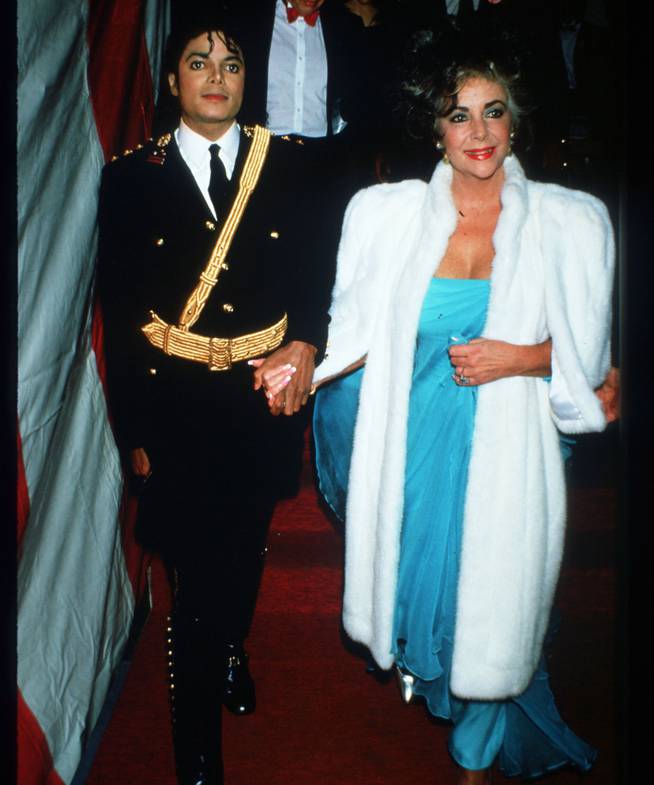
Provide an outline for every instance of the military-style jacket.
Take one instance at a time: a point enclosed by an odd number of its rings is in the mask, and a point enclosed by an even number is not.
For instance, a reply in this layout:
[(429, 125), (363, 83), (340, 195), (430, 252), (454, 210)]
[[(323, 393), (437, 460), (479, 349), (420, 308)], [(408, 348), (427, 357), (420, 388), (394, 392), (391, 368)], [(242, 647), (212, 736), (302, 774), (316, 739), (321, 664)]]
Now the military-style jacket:
[[(119, 443), (124, 448), (143, 446), (143, 423), (148, 419), (152, 387), (160, 383), (160, 368), (193, 362), (170, 356), (150, 345), (140, 329), (150, 321), (150, 310), (174, 326), (207, 261), (232, 201), (252, 138), (242, 129), (237, 161), (230, 185), (231, 192), (215, 219), (170, 133), (107, 165), (103, 172), (100, 201), (99, 288), (104, 317), (106, 354), (112, 411)], [(331, 212), (324, 208), (328, 200), (323, 184), (317, 181), (301, 146), (296, 141), (273, 138), (258, 182), (239, 225), (223, 269), (193, 332), (206, 336), (231, 338), (269, 327), (287, 313), (289, 326), (283, 343), (299, 339), (318, 347), (317, 362), (324, 352), (338, 228), (330, 225)]]

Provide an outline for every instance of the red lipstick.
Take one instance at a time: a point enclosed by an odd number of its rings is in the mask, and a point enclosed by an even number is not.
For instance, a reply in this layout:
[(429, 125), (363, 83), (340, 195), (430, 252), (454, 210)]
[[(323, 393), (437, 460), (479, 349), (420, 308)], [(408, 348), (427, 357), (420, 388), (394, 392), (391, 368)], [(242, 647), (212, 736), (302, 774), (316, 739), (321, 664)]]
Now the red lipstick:
[(489, 147), (485, 148), (464, 150), (465, 155), (472, 159), (481, 161), (489, 159), (494, 153), (496, 148), (494, 147)]

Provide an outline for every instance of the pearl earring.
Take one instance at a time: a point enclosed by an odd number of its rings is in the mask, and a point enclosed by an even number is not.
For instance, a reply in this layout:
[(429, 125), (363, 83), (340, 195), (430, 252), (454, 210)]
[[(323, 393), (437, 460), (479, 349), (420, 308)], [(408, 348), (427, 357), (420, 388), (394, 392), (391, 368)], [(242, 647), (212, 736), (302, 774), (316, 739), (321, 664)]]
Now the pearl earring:
[[(442, 159), (443, 163), (448, 164), (450, 163), (449, 158), (447, 154), (447, 152), (443, 152), (442, 157)], [(436, 148), (440, 151), (444, 151), (444, 146), (439, 140), (436, 144)]]

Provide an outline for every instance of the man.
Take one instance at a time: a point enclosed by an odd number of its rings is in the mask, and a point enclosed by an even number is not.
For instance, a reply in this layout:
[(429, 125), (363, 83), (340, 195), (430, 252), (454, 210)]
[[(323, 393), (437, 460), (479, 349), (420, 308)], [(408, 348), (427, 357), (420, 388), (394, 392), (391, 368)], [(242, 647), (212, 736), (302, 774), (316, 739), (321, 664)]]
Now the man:
[(359, 22), (334, 0), (327, 4), (324, 0), (267, 0), (254, 11), (249, 3), (232, 2), (234, 16), (241, 29), (239, 35), (248, 62), (249, 86), (243, 109), (243, 117), (265, 125), (277, 134), (296, 134), (304, 137), (323, 138), (341, 133), (347, 125), (347, 108), (357, 97), (359, 70), (357, 66)]
[[(220, 703), (239, 715), (255, 710), (254, 689), (243, 644), (249, 632), (261, 573), (266, 535), (276, 499), (293, 491), (300, 464), (306, 418), (300, 413), (308, 398), (313, 368), (324, 351), (337, 231), (324, 226), (321, 195), (298, 186), (303, 147), (271, 136), (265, 129), (240, 127), (237, 122), (245, 84), (245, 64), (241, 50), (221, 18), (179, 29), (169, 41), (166, 66), (171, 94), (179, 100), (179, 127), (105, 167), (100, 200), (99, 288), (104, 312), (109, 393), (118, 443), (141, 489), (138, 529), (146, 544), (162, 552), (176, 580), (170, 642), (171, 700), (177, 772), (180, 785), (214, 785), (223, 781), (220, 748)], [(274, 381), (280, 367), (286, 370), (267, 397), (258, 389), (267, 377)]]

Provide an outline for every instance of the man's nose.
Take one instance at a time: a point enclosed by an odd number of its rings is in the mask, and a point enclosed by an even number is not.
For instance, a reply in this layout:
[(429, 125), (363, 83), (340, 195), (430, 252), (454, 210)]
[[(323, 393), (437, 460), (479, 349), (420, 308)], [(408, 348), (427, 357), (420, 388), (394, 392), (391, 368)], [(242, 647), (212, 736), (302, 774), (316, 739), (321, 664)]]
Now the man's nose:
[(223, 82), (223, 75), (221, 69), (212, 66), (208, 71), (208, 79), (210, 82), (221, 83)]

